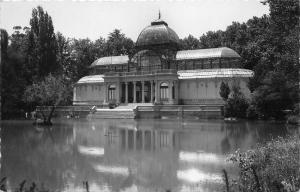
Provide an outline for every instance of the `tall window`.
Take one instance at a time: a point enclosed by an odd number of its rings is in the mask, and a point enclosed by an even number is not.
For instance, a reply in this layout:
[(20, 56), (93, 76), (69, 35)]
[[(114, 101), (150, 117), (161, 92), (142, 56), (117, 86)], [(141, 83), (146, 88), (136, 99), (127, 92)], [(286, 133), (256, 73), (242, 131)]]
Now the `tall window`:
[(110, 85), (108, 89), (108, 99), (110, 100), (114, 100), (115, 98), (115, 94), (116, 86), (114, 85)]
[(164, 84), (163, 82), (160, 86), (160, 98), (163, 99), (167, 99), (169, 95), (168, 86), (168, 84), (164, 82)]

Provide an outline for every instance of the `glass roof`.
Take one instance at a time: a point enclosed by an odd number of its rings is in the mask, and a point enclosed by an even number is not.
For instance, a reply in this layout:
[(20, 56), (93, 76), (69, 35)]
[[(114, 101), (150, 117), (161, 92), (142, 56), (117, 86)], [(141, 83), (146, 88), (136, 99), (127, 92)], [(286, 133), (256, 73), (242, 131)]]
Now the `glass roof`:
[(254, 73), (252, 70), (237, 68), (221, 68), (217, 69), (211, 69), (191, 70), (186, 70), (178, 71), (179, 79), (185, 79), (204, 78), (225, 78), (242, 77), (246, 77), (248, 78), (253, 77)]
[(77, 83), (77, 84), (92, 83), (99, 83), (104, 82), (103, 76), (105, 75), (92, 75), (90, 76), (86, 76), (81, 78)]
[(98, 59), (91, 64), (91, 67), (99, 66), (101, 65), (122, 64), (127, 64), (129, 60), (129, 59), (128, 55), (123, 55), (121, 56), (114, 56), (102, 57)]
[(198, 59), (209, 58), (240, 58), (240, 56), (238, 53), (231, 49), (226, 47), (222, 47), (218, 48), (203, 49), (191, 50), (186, 50), (178, 51), (176, 55), (176, 60)]

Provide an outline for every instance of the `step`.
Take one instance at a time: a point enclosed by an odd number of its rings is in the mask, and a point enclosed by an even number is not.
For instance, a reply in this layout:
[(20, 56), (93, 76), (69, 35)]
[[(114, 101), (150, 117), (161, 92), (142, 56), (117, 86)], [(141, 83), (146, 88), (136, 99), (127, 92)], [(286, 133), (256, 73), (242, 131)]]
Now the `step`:
[(97, 110), (94, 114), (90, 114), (89, 116), (90, 118), (103, 119), (131, 119), (135, 118), (135, 114), (133, 110), (126, 110), (106, 109), (97, 109)]

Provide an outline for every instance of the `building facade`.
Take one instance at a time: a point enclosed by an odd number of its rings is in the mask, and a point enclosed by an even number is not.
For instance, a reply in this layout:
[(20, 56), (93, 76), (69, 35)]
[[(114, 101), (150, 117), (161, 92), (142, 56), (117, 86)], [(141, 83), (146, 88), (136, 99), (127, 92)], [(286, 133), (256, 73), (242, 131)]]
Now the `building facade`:
[(92, 71), (90, 76), (83, 77), (74, 85), (73, 105), (101, 105), (111, 103), (121, 104), (136, 103), (148, 103), (168, 105), (185, 104), (183, 105), (196, 104), (223, 104), (223, 101), (219, 94), (221, 82), (227, 82), (229, 86), (238, 85), (247, 98), (250, 94), (247, 85), (249, 78), (253, 76), (253, 71), (241, 68), (240, 60), (241, 58), (234, 50), (224, 47), (208, 49), (188, 50), (180, 50), (180, 42), (178, 36), (168, 25), (165, 21), (158, 19), (149, 26), (142, 30), (137, 39), (135, 46), (136, 53), (130, 57), (127, 55), (103, 57), (98, 59), (91, 64)]

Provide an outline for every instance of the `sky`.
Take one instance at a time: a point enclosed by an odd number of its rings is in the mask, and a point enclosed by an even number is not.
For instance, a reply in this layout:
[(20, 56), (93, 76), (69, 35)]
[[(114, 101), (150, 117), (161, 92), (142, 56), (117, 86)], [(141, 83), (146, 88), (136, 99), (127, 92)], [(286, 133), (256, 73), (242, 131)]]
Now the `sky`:
[(55, 32), (59, 31), (68, 38), (88, 38), (94, 41), (100, 37), (107, 38), (108, 34), (115, 29), (120, 29), (128, 37), (135, 41), (142, 30), (149, 25), (152, 21), (157, 19), (159, 10), (162, 18), (178, 35), (180, 39), (186, 37), (190, 34), (198, 38), (203, 34), (209, 31), (223, 30), (234, 21), (245, 22), (254, 16), (261, 16), (269, 13), (269, 9), (267, 5), (261, 4), (259, 0), (162, 0), (68, 0), (55, 0), (51, 1), (47, 0), (39, 1), (34, 0), (22, 1), (17, 0), (13, 1), (9, 0), (5, 0), (0, 3), (0, 28), (6, 29), (10, 35), (13, 31), (13, 26), (29, 26), (32, 9), (40, 5), (52, 18), (54, 26)]

